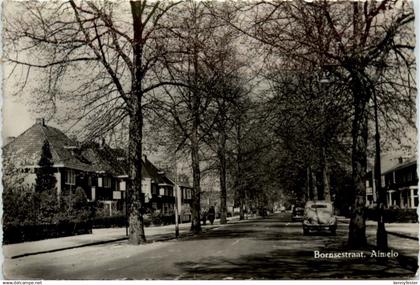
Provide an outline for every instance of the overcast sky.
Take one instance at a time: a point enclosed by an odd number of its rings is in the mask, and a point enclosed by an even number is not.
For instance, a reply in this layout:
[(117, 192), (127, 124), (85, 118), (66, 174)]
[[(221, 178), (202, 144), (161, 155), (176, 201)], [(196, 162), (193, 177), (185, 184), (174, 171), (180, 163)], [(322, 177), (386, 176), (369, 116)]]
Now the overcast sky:
[[(13, 97), (7, 92), (3, 83), (3, 80), (0, 84), (2, 84), (2, 107), (1, 111), (2, 115), (2, 138), (3, 140), (11, 136), (17, 136), (23, 132), (31, 126), (35, 121), (36, 117), (39, 117), (39, 115), (32, 113), (27, 103), (27, 98), (19, 97)], [(415, 140), (416, 136), (415, 130), (407, 134), (411, 141)], [(420, 21), (417, 16), (415, 20), (416, 31), (419, 31), (420, 27)], [(420, 13), (419, 4), (414, 1), (415, 5), (415, 10), (418, 15), (419, 11)], [(416, 58), (420, 53), (416, 48)], [(417, 70), (419, 70), (419, 62), (417, 62)], [(417, 73), (417, 81), (419, 81), (419, 76)], [(418, 113), (417, 115), (417, 122), (419, 119)], [(416, 40), (419, 41), (419, 37), (416, 37)], [(2, 74), (5, 74), (4, 70), (2, 70)], [(419, 97), (417, 97), (417, 102), (419, 102)], [(3, 68), (8, 68), (3, 65)], [(419, 44), (417, 41), (417, 47)], [(418, 83), (417, 86), (420, 86)], [(1, 10), (1, 4), (0, 7)]]

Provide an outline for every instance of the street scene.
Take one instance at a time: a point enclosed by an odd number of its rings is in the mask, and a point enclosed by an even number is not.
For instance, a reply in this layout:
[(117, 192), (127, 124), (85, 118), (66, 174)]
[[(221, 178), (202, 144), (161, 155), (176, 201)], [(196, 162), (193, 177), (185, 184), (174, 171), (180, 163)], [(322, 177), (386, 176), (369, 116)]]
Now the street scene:
[[(243, 221), (232, 220), (226, 225), (209, 226), (201, 236), (185, 236), (178, 240), (173, 239), (164, 241), (163, 236), (157, 235), (156, 241), (141, 247), (127, 245), (126, 241), (118, 241), (109, 243), (14, 258), (14, 254), (23, 254), (25, 250), (18, 252), (18, 246), (9, 245), (3, 249), (6, 259), (4, 270), (8, 279), (91, 279), (95, 280), (110, 279), (126, 279), (130, 280), (149, 279), (163, 279), (180, 280), (184, 279), (219, 280), (248, 279), (260, 280), (273, 279), (351, 279), (386, 279), (407, 279), (414, 276), (417, 263), (418, 241), (410, 237), (410, 226), (404, 225), (406, 238), (390, 234), (389, 241), (394, 251), (399, 253), (398, 258), (391, 258), (386, 264), (380, 263), (379, 258), (371, 257), (374, 246), (364, 250), (366, 258), (352, 258), (320, 259), (314, 258), (314, 250), (324, 253), (346, 251), (346, 243), (348, 223), (344, 218), (338, 225), (337, 236), (326, 234), (306, 236), (302, 235), (302, 227), (300, 223), (291, 221), (289, 213), (279, 213), (266, 218), (251, 218)], [(368, 226), (368, 239), (375, 241), (375, 225), (371, 223)], [(388, 229), (397, 233), (402, 230), (395, 225)], [(417, 235), (418, 227), (411, 227), (411, 236)], [(27, 247), (25, 251), (36, 250), (36, 241), (31, 248)], [(119, 233), (123, 233), (123, 229), (118, 229)], [(48, 243), (56, 243), (52, 239)], [(154, 235), (149, 235), (152, 240)]]
[(417, 278), (419, 248), (416, 104), (416, 68), (413, 2), (403, 0), (365, 1), (193, 1), (98, 1), (70, 0), (61, 2), (5, 0), (3, 7), (4, 76), (2, 126), (3, 276), (9, 280), (335, 280), (411, 280)]

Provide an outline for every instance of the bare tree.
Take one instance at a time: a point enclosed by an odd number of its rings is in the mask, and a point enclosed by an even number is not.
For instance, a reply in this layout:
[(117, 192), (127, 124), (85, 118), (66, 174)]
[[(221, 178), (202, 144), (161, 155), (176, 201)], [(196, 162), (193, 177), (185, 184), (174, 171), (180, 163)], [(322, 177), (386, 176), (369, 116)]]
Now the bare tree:
[[(413, 124), (414, 93), (415, 89), (414, 83), (413, 28), (414, 14), (410, 2), (389, 0), (380, 2), (369, 1), (363, 2), (339, 2), (321, 1), (309, 3), (302, 1), (285, 2), (281, 1), (263, 1), (245, 6), (238, 5), (237, 9), (244, 11), (239, 19), (229, 21), (232, 26), (264, 44), (267, 52), (281, 63), (286, 59), (309, 63), (333, 74), (335, 83), (345, 86), (348, 92), (336, 96), (344, 96), (351, 108), (350, 113), (352, 117), (352, 166), (354, 190), (349, 236), (349, 245), (356, 248), (366, 246), (365, 219), (364, 211), (365, 203), (365, 185), (364, 180), (367, 164), (368, 120), (374, 116), (369, 104), (377, 95), (379, 108), (384, 122), (396, 125), (407, 123)], [(384, 197), (381, 193), (380, 204), (384, 205)]]
[(202, 170), (200, 163), (204, 161), (204, 155), (202, 149), (207, 131), (204, 126), (204, 122), (210, 119), (207, 112), (213, 103), (213, 98), (206, 87), (217, 84), (217, 77), (213, 77), (208, 66), (212, 59), (209, 55), (215, 46), (212, 40), (218, 23), (213, 23), (213, 18), (207, 13), (207, 9), (202, 3), (194, 1), (186, 1), (178, 9), (174, 9), (171, 14), (171, 21), (173, 25), (165, 28), (166, 46), (170, 46), (173, 52), (165, 57), (166, 71), (159, 73), (160, 80), (182, 82), (184, 86), (165, 86), (163, 95), (155, 96), (155, 111), (159, 118), (166, 118), (171, 136), (177, 143), (176, 151), (187, 149), (191, 157), (191, 165), (193, 177), (193, 192), (191, 206), (192, 218), (191, 231), (197, 233), (201, 231), (200, 218), (200, 202)]
[(60, 114), (63, 120), (84, 124), (89, 137), (100, 136), (124, 124), (128, 124), (128, 153), (130, 186), (128, 191), (129, 203), (129, 242), (136, 245), (145, 241), (142, 214), (141, 172), (143, 113), (143, 106), (146, 95), (161, 86), (173, 82), (160, 82), (155, 79), (153, 70), (159, 67), (159, 60), (165, 51), (159, 41), (159, 25), (166, 13), (179, 3), (165, 2), (131, 1), (127, 3), (119, 3), (107, 1), (69, 1), (61, 2), (8, 2), (6, 9), (5, 40), (5, 52), (11, 67), (11, 72), (23, 71), (24, 79), (18, 82), (23, 91), (34, 92), (44, 112), (46, 108)]

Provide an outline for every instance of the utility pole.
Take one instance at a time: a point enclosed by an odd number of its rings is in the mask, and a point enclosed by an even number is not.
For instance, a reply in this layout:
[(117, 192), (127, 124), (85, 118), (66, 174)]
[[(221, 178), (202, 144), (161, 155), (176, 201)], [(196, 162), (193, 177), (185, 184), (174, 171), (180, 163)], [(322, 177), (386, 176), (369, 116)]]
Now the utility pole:
[(178, 194), (180, 189), (178, 185), (176, 183), (175, 188), (175, 192), (176, 190), (175, 197), (175, 236), (177, 240), (179, 236), (179, 221), (178, 214), (179, 216), (178, 205)]
[(381, 163), (380, 152), (381, 154), (380, 145), (380, 138), (378, 120), (378, 109), (376, 91), (373, 95), (374, 104), (375, 126), (375, 165), (374, 169), (375, 177), (375, 187), (378, 192), (377, 198), (378, 196), (377, 207), (378, 215), (377, 238), (377, 248), (381, 250), (387, 250), (388, 248), (387, 233), (385, 228), (384, 217), (384, 209), (386, 202), (386, 193), (384, 188), (382, 188), (381, 181)]
[(176, 175), (175, 182), (175, 222), (175, 238), (178, 239), (179, 235), (179, 221), (178, 217), (179, 213), (178, 206), (178, 194), (179, 194), (181, 190), (179, 186), (178, 167), (177, 161), (176, 163), (175, 161), (176, 166), (175, 166), (176, 168), (175, 173), (176, 171), (175, 177)]

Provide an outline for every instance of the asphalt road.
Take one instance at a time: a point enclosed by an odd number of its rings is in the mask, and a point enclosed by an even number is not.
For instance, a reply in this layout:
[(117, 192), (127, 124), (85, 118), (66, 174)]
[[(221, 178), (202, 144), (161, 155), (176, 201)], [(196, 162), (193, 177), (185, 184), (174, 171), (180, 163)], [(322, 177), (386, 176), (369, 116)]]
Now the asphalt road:
[(347, 237), (347, 225), (339, 223), (336, 237), (326, 233), (318, 233), (307, 236), (302, 235), (302, 224), (290, 222), (290, 214), (284, 213), (262, 219), (242, 221), (222, 226), (197, 236), (171, 241), (159, 242), (138, 246), (129, 245), (125, 242), (119, 242), (13, 259), (5, 259), (3, 267), (3, 273), (6, 279), (149, 279), (286, 279), (410, 279), (414, 277), (415, 271), (401, 265), (400, 258), (389, 258), (387, 262), (370, 257), (371, 251), (364, 251), (364, 258), (314, 258), (314, 251), (325, 253), (344, 252), (357, 253), (358, 251), (346, 250), (345, 245)]

